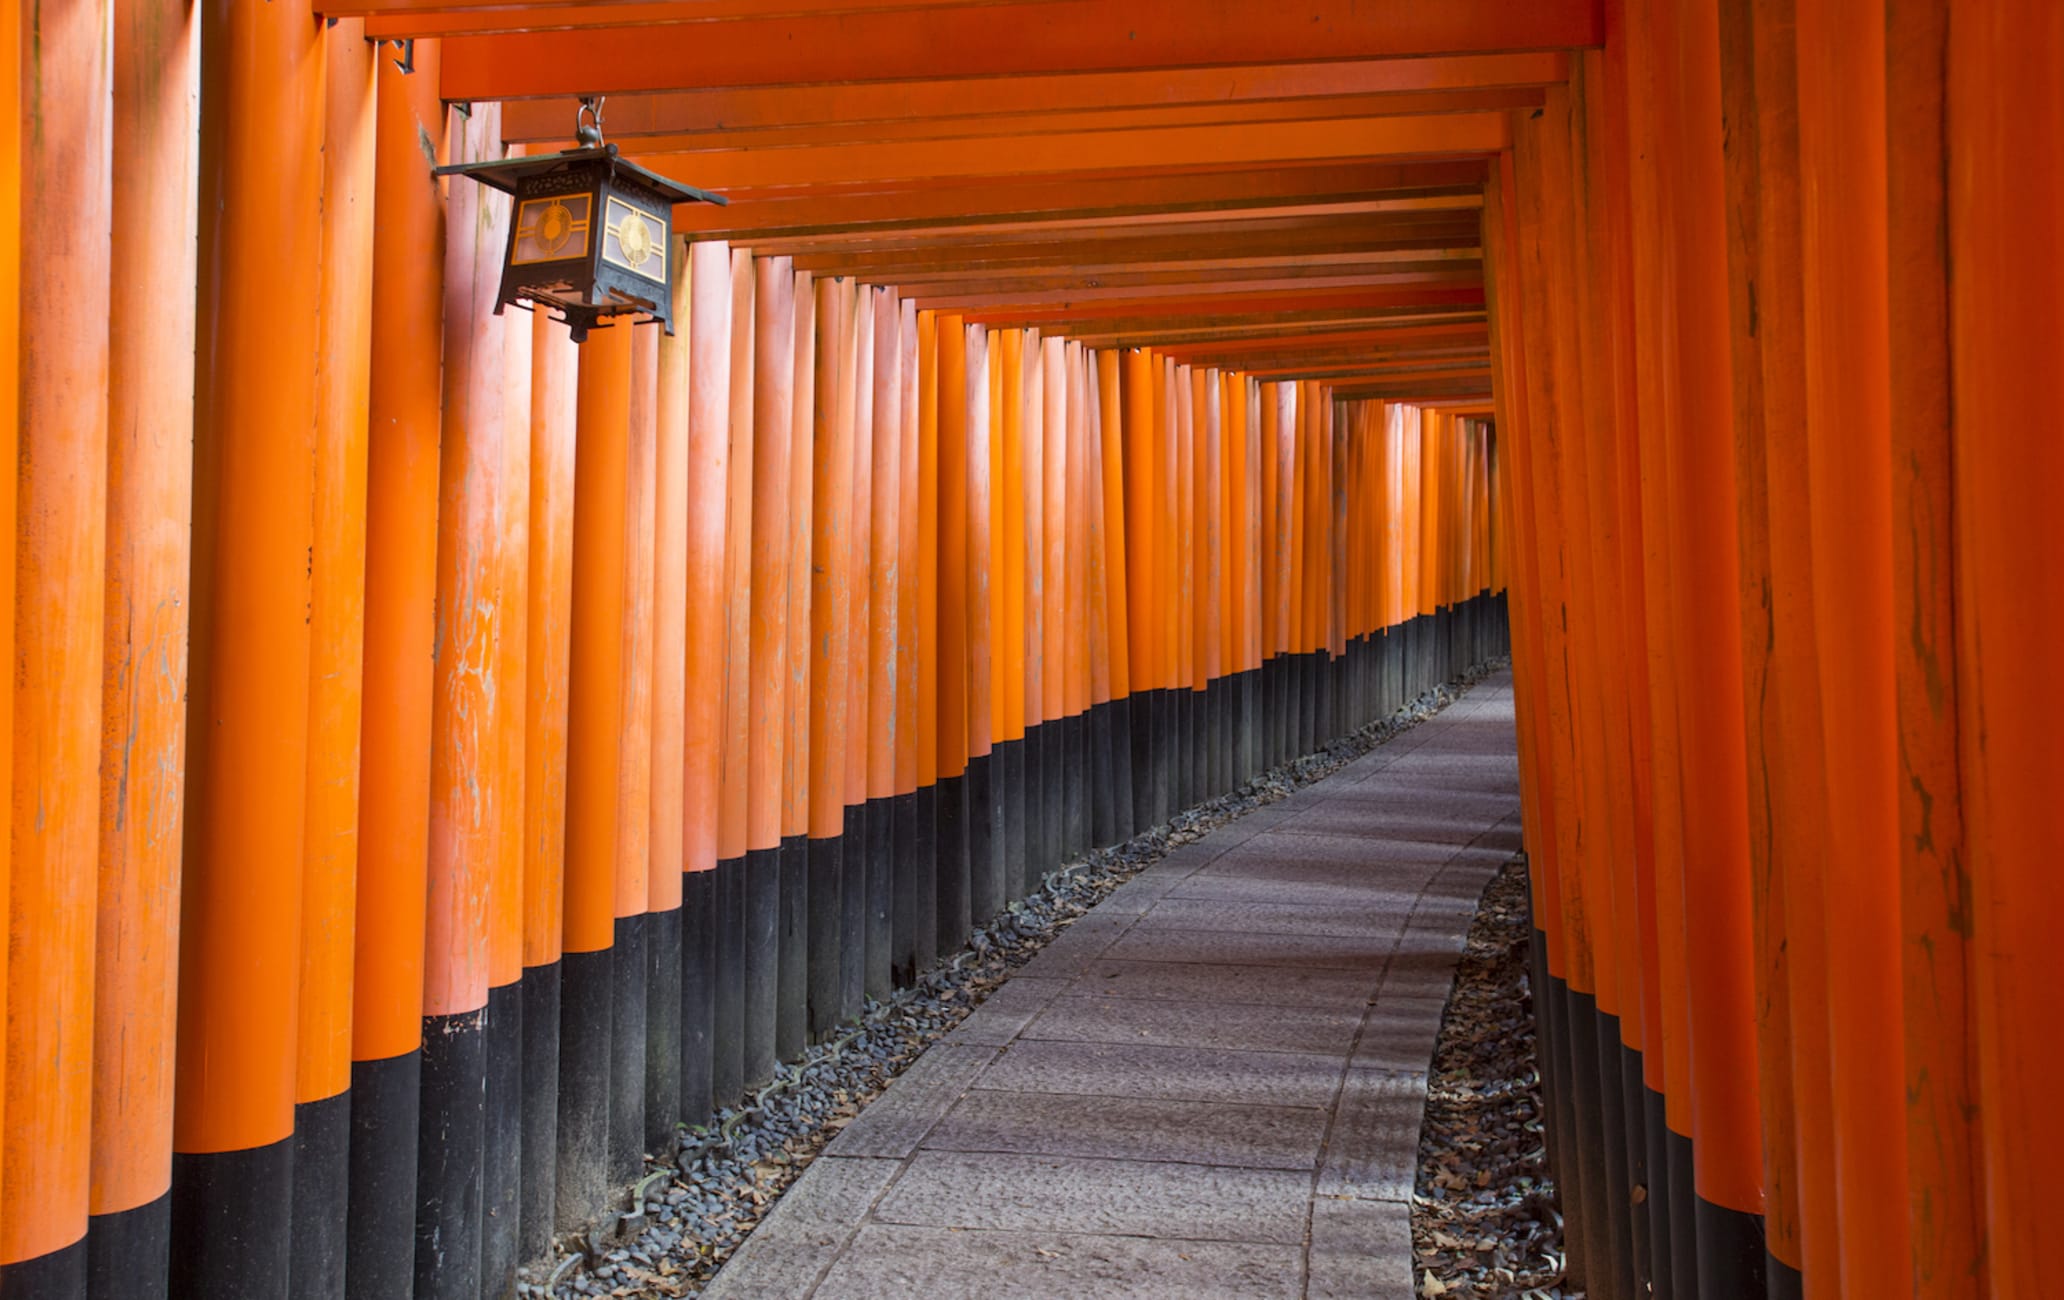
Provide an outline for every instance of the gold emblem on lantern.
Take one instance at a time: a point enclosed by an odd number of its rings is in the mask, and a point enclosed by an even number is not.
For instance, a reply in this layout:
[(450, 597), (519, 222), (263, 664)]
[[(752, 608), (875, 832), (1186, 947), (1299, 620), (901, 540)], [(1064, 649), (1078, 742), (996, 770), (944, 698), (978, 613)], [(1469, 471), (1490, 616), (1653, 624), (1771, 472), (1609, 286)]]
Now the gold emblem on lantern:
[(607, 201), (607, 236), (603, 248), (603, 259), (662, 285), (666, 280), (666, 220), (658, 215), (645, 212), (612, 195)]
[(577, 258), (587, 255), (592, 197), (585, 194), (530, 199), (520, 203), (517, 216), (516, 244), (510, 261), (517, 265)]

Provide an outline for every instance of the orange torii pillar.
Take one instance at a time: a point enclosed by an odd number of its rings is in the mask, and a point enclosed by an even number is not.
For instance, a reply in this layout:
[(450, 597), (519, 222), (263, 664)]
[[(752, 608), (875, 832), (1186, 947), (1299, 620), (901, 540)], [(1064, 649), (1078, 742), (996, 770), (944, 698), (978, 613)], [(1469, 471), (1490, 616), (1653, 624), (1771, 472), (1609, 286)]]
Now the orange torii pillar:
[(715, 1056), (719, 1010), (718, 936), (724, 921), (719, 900), (720, 791), (725, 723), (726, 560), (729, 525), (732, 316), (730, 250), (722, 242), (689, 243), (683, 264), (687, 310), (676, 319), (688, 321), (688, 493), (686, 556), (683, 750), (683, 912), (681, 996), (681, 1119), (691, 1124), (703, 1122), (722, 1101), (715, 1091)]
[[(491, 1017), (490, 915), (505, 877), (513, 887), (521, 810), (520, 747), (507, 744), (506, 728), (521, 729), (522, 718), (505, 643), (522, 644), (520, 593), (506, 592), (528, 515), (528, 412), (513, 430), (504, 322), (492, 315), (509, 201), (477, 185), (452, 189), (445, 273), (444, 434), (441, 445), (438, 500), (436, 665), (432, 689), (431, 774), (415, 1272), (416, 1296), (471, 1295), (481, 1288), (487, 1185), (486, 1112), (490, 1105), (515, 1113), (511, 1091), (520, 1085), (520, 1009), (513, 1005), (519, 964), (505, 959), (503, 992)], [(499, 112), (490, 106), (455, 124), (456, 160), (475, 161), (499, 153)], [(518, 482), (507, 443), (523, 443)]]
[(648, 1008), (647, 964), (651, 876), (653, 615), (655, 498), (653, 491), (657, 452), (658, 361), (656, 332), (622, 320), (610, 327), (630, 333), (624, 491), (621, 508), (623, 574), (620, 625), (621, 703), (615, 813), (611, 1016), (609, 1078), (609, 1180), (613, 1185), (635, 1181), (643, 1170)]
[[(895, 568), (897, 592), (894, 627), (895, 697), (895, 795), (892, 803), (890, 964), (892, 982), (906, 982), (912, 970), (917, 939), (918, 840), (922, 821), (919, 814), (921, 732), (926, 723), (920, 713), (919, 650), (922, 586), (920, 571), (920, 427), (924, 419), (920, 397), (921, 341), (928, 331), (929, 317), (916, 312), (913, 304), (906, 304), (899, 318), (895, 363), (876, 352), (877, 384), (895, 382), (900, 392), (894, 482), (884, 486), (877, 475), (877, 490), (891, 486), (896, 502)], [(876, 429), (876, 442), (880, 445), (885, 431)], [(929, 861), (922, 870), (928, 879)]]
[(781, 827), (783, 766), (787, 740), (789, 531), (795, 310), (792, 262), (768, 256), (754, 261), (753, 452), (751, 463), (750, 619), (745, 852), (743, 875), (744, 929), (741, 955), (744, 982), (743, 1085), (753, 1087), (772, 1079), (776, 1067), (780, 948)]
[(989, 334), (989, 367), (991, 394), (990, 507), (992, 694), (992, 781), (999, 807), (998, 852), (1004, 896), (1011, 899), (1027, 893), (1027, 759), (1025, 739), (1025, 654), (1026, 570), (1023, 420), (1023, 330), (1006, 327)]
[(849, 934), (845, 857), (863, 853), (847, 800), (848, 724), (855, 693), (850, 683), (853, 577), (867, 563), (854, 529), (853, 438), (856, 285), (849, 279), (824, 279), (815, 282), (810, 462), (814, 508), (807, 545), (810, 597), (806, 626), (810, 689), (805, 747), (808, 769), (806, 1030), (812, 1039), (823, 1040), (843, 1017), (841, 985), (850, 941), (864, 943), (864, 932)]
[(725, 617), (722, 732), (716, 853), (715, 1011), (712, 1020), (712, 1090), (717, 1105), (729, 1105), (744, 1088), (744, 863), (746, 851), (751, 665), (751, 543), (753, 519), (754, 359), (754, 265), (750, 251), (730, 248), (728, 280), (729, 339), (727, 505), (724, 594)]
[(555, 1214), (565, 882), (575, 456), (579, 352), (565, 326), (538, 312), (532, 322), (531, 384), (527, 393), (530, 441), (525, 640), (524, 803), (522, 826), (522, 1088), (519, 1258), (539, 1258), (549, 1249)]
[(351, 1158), (346, 1274), (358, 1294), (404, 1294), (412, 1286), (424, 980), (439, 460), (442, 414), (443, 278), (427, 269), (444, 265), (444, 202), (421, 141), (442, 150), (448, 118), (436, 94), (437, 44), (423, 41), (415, 49), (416, 73), (405, 75), (392, 58), (377, 59), (372, 275), (373, 336), (368, 401), (364, 674), (352, 1002)]
[(971, 644), (969, 634), (970, 388), (968, 331), (964, 319), (954, 314), (935, 317), (936, 340), (937, 518), (936, 727), (937, 767), (934, 856), (935, 889), (934, 930), (938, 954), (949, 954), (963, 945), (970, 926), (971, 869), (966, 764), (969, 746)]
[(689, 411), (688, 264), (681, 242), (668, 251), (676, 274), (670, 290), (675, 334), (655, 333), (652, 523), (652, 703), (647, 894), (644, 1151), (667, 1153), (682, 1115), (683, 952), (687, 816), (684, 779), (686, 746), (689, 531), (690, 526)]
[(561, 973), (555, 1220), (562, 1230), (588, 1223), (603, 1207), (612, 1181), (609, 1168), (618, 888), (618, 815), (624, 705), (625, 516), (628, 487), (632, 357), (631, 327), (621, 323), (593, 331), (580, 347), (577, 379), (565, 831), (563, 951)]
[(1051, 867), (1055, 850), (1047, 813), (1050, 734), (1046, 729), (1045, 648), (1045, 494), (1044, 373), (1041, 345), (1036, 330), (1015, 331), (1020, 341), (1016, 394), (1006, 394), (1006, 402), (1013, 410), (1021, 451), (1018, 478), (1023, 504), (1021, 525), (1016, 531), (1023, 537), (1022, 656), (1025, 789), (1024, 801), (1025, 887), (1028, 893)]
[[(178, 1078), (175, 1113), (171, 1288), (176, 1295), (275, 1296), (288, 1289), (291, 1184), (307, 740), (316, 381), (311, 359), (319, 346), (320, 222), (279, 219), (283, 198), (297, 215), (320, 210), (323, 26), (306, 12), (278, 5), (203, 10), (200, 326), (210, 361), (197, 369), (193, 620), (188, 739), (188, 817), (181, 934)], [(65, 104), (37, 117), (85, 132), (74, 145), (47, 125), (42, 140), (89, 189), (68, 199), (67, 181), (36, 174), (40, 154), (29, 155), (30, 192), (75, 214), (94, 211), (96, 80), (104, 32), (82, 5), (64, 26), (48, 23), (39, 45), (45, 60), (83, 53), (78, 69), (47, 67), (43, 84), (62, 89)], [(37, 916), (40, 951), (58, 953), (62, 902), (23, 891), (38, 876), (17, 835), (12, 909)], [(23, 520), (60, 521), (37, 505), (35, 366), (49, 364), (40, 349), (24, 356)], [(36, 1116), (12, 1069), (8, 1074), (9, 1191), (26, 1180), (48, 1213), (64, 1211), (65, 1200), (14, 1157), (13, 1133)], [(36, 309), (40, 338), (72, 368), (96, 363), (90, 334), (61, 344), (63, 311)], [(37, 681), (34, 648), (16, 648), (31, 666), (16, 673), (39, 712), (65, 706), (64, 691)], [(10, 970), (10, 1006), (60, 1006), (61, 987), (27, 993)], [(63, 500), (101, 514), (94, 475), (68, 482)], [(106, 277), (64, 286), (69, 302), (104, 302)], [(64, 438), (70, 447), (99, 447), (87, 420), (70, 420)], [(23, 554), (19, 600), (40, 598), (35, 560)], [(64, 270), (61, 255), (27, 259), (40, 276)], [(91, 571), (98, 547), (66, 564), (68, 576)], [(56, 1115), (36, 1132), (64, 1132)], [(17, 712), (17, 736), (36, 715)], [(91, 789), (90, 770), (69, 788)], [(50, 834), (69, 823), (53, 813)], [(260, 244), (277, 256), (248, 256)], [(17, 627), (39, 626), (23, 612)]]
[[(192, 148), (198, 89), (198, 16), (175, 0), (116, 13), (115, 39), (112, 282), (154, 311), (116, 311), (109, 324), (105, 670), (102, 693), (102, 774), (99, 795), (100, 876), (93, 993), (93, 1079), (87, 1282), (91, 1294), (163, 1295), (167, 1262), (177, 980), (191, 513), (196, 203)], [(0, 338), (9, 355), (0, 382), (13, 397), (15, 341)], [(13, 629), (12, 564), (0, 608)], [(20, 39), (20, 25), (11, 22), (0, 40)], [(341, 1187), (344, 1154), (338, 1150), (333, 1171)], [(0, 536), (16, 537), (12, 518), (0, 525)], [(0, 282), (0, 295), (12, 299), (16, 286)], [(16, 1269), (6, 1268), (4, 1286), (16, 1285)]]
[[(901, 795), (900, 755), (906, 739), (903, 703), (910, 691), (901, 663), (901, 609), (907, 598), (901, 565), (904, 396), (902, 377), (905, 336), (914, 326), (914, 313), (902, 310), (888, 291), (870, 289), (860, 303), (852, 353), (856, 516), (864, 507), (868, 518), (867, 570), (854, 581), (865, 584), (864, 624), (854, 624), (848, 660), (864, 658), (869, 666), (866, 731), (863, 875), (847, 877), (861, 883), (864, 912), (860, 994), (883, 998), (890, 993), (896, 907), (896, 827)], [(855, 1011), (861, 1003), (852, 989), (842, 987), (842, 996)], [(861, 714), (857, 705), (849, 707), (849, 737)]]
[[(886, 675), (886, 667), (868, 655), (873, 613), (872, 570), (877, 553), (873, 524), (874, 355), (877, 299), (887, 292), (842, 281), (842, 310), (846, 323), (836, 370), (840, 382), (833, 415), (847, 445), (847, 467), (843, 480), (846, 543), (838, 548), (837, 561), (845, 567), (846, 598), (837, 606), (838, 634), (844, 638), (844, 668), (839, 678), (844, 742), (823, 760), (826, 777), (837, 784), (841, 846), (838, 856), (837, 971), (829, 1014), (835, 1022), (855, 1017), (865, 1004), (871, 924), (875, 903), (870, 891), (869, 839), (874, 821), (886, 822), (886, 813), (870, 818), (875, 770), (887, 773), (888, 736), (876, 739), (869, 722), (878, 680)], [(893, 305), (881, 311), (893, 321)]]
[(909, 873), (908, 947), (898, 953), (909, 964), (899, 983), (910, 983), (937, 960), (939, 927), (939, 781), (941, 772), (939, 734), (940, 675), (939, 610), (941, 499), (939, 476), (940, 442), (939, 322), (935, 312), (920, 312), (918, 319), (916, 389), (916, 437), (905, 464), (911, 479), (906, 490), (914, 494), (914, 574), (915, 602), (913, 610), (915, 794), (911, 846), (898, 860)]
[(311, 586), (310, 706), (297, 1066), (292, 1285), (296, 1295), (343, 1297), (348, 1194), (353, 940), (356, 884), (365, 598), (367, 408), (371, 337), (369, 278), (373, 232), (375, 53), (356, 20), (342, 20), (325, 31), (327, 96), (324, 149), (322, 294)]
[[(790, 344), (791, 383), (788, 500), (786, 651), (782, 670), (787, 678), (784, 716), (777, 722), (786, 732), (780, 775), (780, 943), (777, 970), (776, 1056), (781, 1060), (793, 1059), (807, 1046), (807, 987), (810, 974), (808, 868), (811, 659), (811, 566), (813, 549), (816, 319), (813, 278), (808, 272), (791, 272), (794, 313)], [(836, 964), (835, 949), (822, 954)]]
[(1108, 844), (1126, 840), (1145, 828), (1138, 820), (1133, 787), (1133, 732), (1130, 690), (1125, 539), (1125, 486), (1122, 455), (1123, 427), (1120, 357), (1115, 350), (1105, 349), (1091, 352), (1091, 485), (1090, 558), (1091, 580), (1099, 611), (1097, 652), (1092, 661), (1092, 702), (1103, 718), (1095, 742), (1103, 755), (1103, 777), (1095, 782), (1097, 790), (1109, 794), (1109, 823), (1098, 827), (1097, 843)]
[(1161, 696), (1155, 635), (1158, 625), (1151, 613), (1157, 589), (1153, 568), (1155, 551), (1153, 442), (1153, 365), (1150, 353), (1136, 349), (1123, 353), (1121, 376), (1121, 423), (1106, 431), (1122, 452), (1125, 511), (1122, 538), (1126, 569), (1127, 668), (1132, 691), (1130, 702), (1131, 744), (1129, 758), (1136, 824), (1140, 830), (1165, 820), (1155, 763), (1155, 742)]
[(991, 462), (999, 431), (992, 421), (997, 376), (992, 369), (991, 344), (995, 336), (983, 325), (966, 327), (965, 401), (967, 521), (965, 599), (966, 603), (967, 689), (966, 693), (968, 910), (971, 927), (989, 922), (1016, 891), (1007, 891), (1002, 877), (1003, 810), (995, 760), (995, 696), (998, 676), (995, 652), (995, 517)]
[[(0, 1273), (10, 1294), (86, 1296), (92, 1141), (97, 854), (100, 824), (104, 563), (108, 539), (110, 267), (96, 234), (111, 222), (109, 3), (11, 7), (5, 21), (17, 26), (20, 97), (7, 111), (24, 121), (19, 192), (62, 220), (27, 221), (20, 265), (19, 429), (12, 424), (10, 577), (17, 603), (6, 608), (15, 639), (9, 665), (12, 762), (5, 1040), (4, 1196), (0, 1196)], [(184, 1161), (178, 1190), (231, 1214), (272, 1210), (274, 1231), (285, 1238), (286, 1217), (262, 1197), (239, 1197), (228, 1166), (248, 1166), (283, 1196), (290, 1176), (292, 996), (299, 844), (300, 727), (260, 737), (240, 715), (224, 768), (271, 742), (294, 774), (290, 808), (247, 828), (289, 878), (277, 921), (290, 933), (261, 933), (256, 954), (284, 985), (256, 1004), (231, 1000), (225, 981), (212, 984), (210, 1030), (238, 1040), (240, 1011), (253, 1019), (224, 1091), (247, 1088), (267, 1103), (258, 1115), (222, 1116), (195, 1149), (222, 1153)], [(307, 505), (311, 375), (281, 385), (304, 424), (276, 430), (251, 421), (249, 441), (278, 436), (278, 444), (239, 471), (272, 477), (269, 487)], [(274, 547), (284, 538), (261, 532), (238, 595), (286, 596), (265, 580), (285, 576)], [(245, 687), (276, 691), (275, 704), (303, 707), (306, 635), (300, 657)], [(299, 120), (255, 133), (252, 143), (283, 148), (309, 132)], [(267, 923), (226, 909), (210, 919), (227, 939)], [(254, 1254), (283, 1287), (287, 1252), (283, 1239)], [(316, 285), (312, 267), (287, 286), (312, 315)], [(207, 805), (211, 830), (230, 801), (224, 792)], [(249, 386), (256, 377), (245, 364), (223, 378)], [(240, 505), (259, 494), (244, 480), (233, 495)], [(273, 522), (286, 532), (293, 512), (283, 505)], [(253, 314), (245, 309), (228, 323), (248, 327)], [(313, 230), (298, 245), (314, 257)], [(314, 92), (320, 72), (303, 59)], [(223, 851), (210, 842), (210, 874)], [(276, 616), (265, 631), (291, 633)], [(312, 327), (301, 334), (303, 370)], [(97, 237), (80, 239), (75, 221)]]
[(1088, 706), (1089, 699), (1087, 555), (1086, 422), (1083, 355), (1080, 344), (1070, 340), (1060, 349), (1065, 407), (1065, 501), (1062, 560), (1065, 577), (1066, 606), (1059, 624), (1063, 658), (1062, 707), (1066, 725), (1066, 762), (1064, 844), (1068, 858), (1086, 852), (1091, 845), (1091, 809)]

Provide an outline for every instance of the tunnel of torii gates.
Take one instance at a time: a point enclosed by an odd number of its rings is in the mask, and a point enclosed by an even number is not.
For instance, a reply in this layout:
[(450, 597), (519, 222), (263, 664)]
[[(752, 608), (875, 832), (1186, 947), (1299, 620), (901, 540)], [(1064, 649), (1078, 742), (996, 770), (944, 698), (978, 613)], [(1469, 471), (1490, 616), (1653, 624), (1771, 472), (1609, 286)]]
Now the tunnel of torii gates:
[[(20, 0), (0, 25), (0, 307), (6, 527), (6, 1010), (0, 1140), (0, 1288), (7, 1296), (504, 1296), (553, 1231), (596, 1220), (652, 1153), (935, 960), (1064, 859), (1131, 834), (1512, 648), (1549, 1119), (1573, 1273), (1595, 1296), (2058, 1297), (2051, 1231), (2064, 1132), (2056, 798), (2064, 770), (2064, 428), (2064, 8), (2050, 0), (867, 0), (545, 4), (452, 0)], [(432, 165), (564, 147), (589, 94), (626, 157), (730, 199), (675, 210), (674, 333), (619, 322), (578, 345), (544, 313), (494, 312), (509, 200)]]

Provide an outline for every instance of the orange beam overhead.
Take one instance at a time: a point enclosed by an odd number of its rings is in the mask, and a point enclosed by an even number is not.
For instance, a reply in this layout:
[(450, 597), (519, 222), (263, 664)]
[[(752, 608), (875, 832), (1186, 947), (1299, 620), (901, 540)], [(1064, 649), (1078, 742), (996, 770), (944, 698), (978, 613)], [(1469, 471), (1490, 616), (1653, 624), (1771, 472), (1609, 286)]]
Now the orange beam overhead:
[(1250, 166), (1195, 169), (1187, 174), (1143, 176), (1125, 172), (1065, 179), (967, 180), (948, 185), (921, 182), (758, 196), (751, 203), (728, 206), (695, 204), (675, 209), (676, 229), (702, 237), (764, 238), (845, 231), (915, 230), (949, 221), (1020, 229), (1033, 222), (1138, 216), (1161, 220), (1184, 214), (1214, 215), (1284, 206), (1462, 196), (1478, 203), (1487, 170), (1484, 161), (1471, 159), (1300, 164), (1261, 170)]
[[(961, 122), (997, 116), (1095, 114), (1116, 117), (1123, 112), (1205, 106), (1230, 109), (1313, 100), (1398, 99), (1439, 92), (1538, 88), (1565, 80), (1568, 60), (1560, 50), (1532, 52), (1339, 62), (1294, 63), (1235, 68), (1169, 68), (1146, 72), (1057, 73), (1006, 78), (947, 78), (904, 81), (713, 88), (613, 96), (605, 106), (607, 134), (613, 138), (647, 135), (769, 131), (802, 126)], [(578, 100), (563, 97), (510, 102), (503, 120), (504, 138), (513, 143), (563, 140), (574, 118)]]
[[(329, 17), (364, 15), (368, 36), (380, 38), (430, 37), (722, 21), (794, 14), (806, 6), (799, 0), (581, 0), (570, 5), (563, 0), (312, 0), (313, 12)], [(1026, 3), (1030, 0), (817, 0), (807, 9), (824, 13), (959, 7), (970, 4)]]
[(637, 150), (636, 160), (664, 173), (677, 172), (696, 186), (724, 192), (811, 187), (827, 184), (988, 176), (1031, 176), (1099, 169), (1162, 172), (1201, 167), (1272, 166), (1288, 161), (1424, 157), (1464, 157), (1497, 153), (1509, 143), (1508, 120), (1502, 112), (1475, 113), (1312, 123), (1277, 123), (1031, 134), (956, 141), (910, 142), (696, 153), (689, 160), (657, 150)]
[[(1265, 102), (1237, 102), (1067, 113), (1015, 112), (921, 118), (876, 122), (832, 122), (747, 130), (724, 126), (712, 129), (631, 135), (610, 128), (608, 135), (622, 147), (644, 154), (694, 154), (809, 146), (851, 146), (900, 142), (992, 139), (996, 137), (1276, 122), (1345, 123), (1373, 119), (1540, 108), (1547, 94), (1538, 86), (1427, 92), (1414, 94), (1313, 98)], [(573, 147), (573, 115), (569, 112), (553, 132), (535, 143), (539, 149)], [(693, 163), (684, 159), (674, 165), (692, 171)]]
[(735, 86), (900, 80), (1370, 59), (1590, 46), (1603, 40), (1599, 0), (1452, 0), (1435, 6), (1420, 0), (1307, 0), (1292, 23), (1274, 0), (1139, 0), (1120, 6), (1104, 0), (1048, 0), (1042, 3), (878, 12), (821, 13), (669, 25), (455, 37), (443, 53), (442, 94), (452, 100), (482, 100)]

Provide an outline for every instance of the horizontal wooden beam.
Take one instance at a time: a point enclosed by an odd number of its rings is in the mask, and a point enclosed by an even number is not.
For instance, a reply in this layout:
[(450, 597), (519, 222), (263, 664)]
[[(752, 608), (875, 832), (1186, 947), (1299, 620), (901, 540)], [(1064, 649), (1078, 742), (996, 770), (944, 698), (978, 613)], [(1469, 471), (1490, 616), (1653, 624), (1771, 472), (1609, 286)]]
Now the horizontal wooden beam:
[[(633, 136), (731, 133), (767, 144), (781, 131), (830, 125), (848, 128), (921, 125), (941, 130), (986, 119), (1038, 116), (1063, 120), (1075, 114), (1108, 114), (1111, 125), (1126, 125), (1121, 113), (1208, 109), (1229, 113), (1268, 105), (1391, 100), (1390, 112), (1413, 111), (1403, 105), (1419, 96), (1471, 91), (1537, 89), (1567, 80), (1567, 58), (1560, 50), (1512, 53), (1215, 68), (1173, 68), (1144, 72), (1066, 73), (1028, 76), (716, 88), (611, 96), (604, 107), (607, 136), (625, 143)], [(511, 101), (504, 107), (503, 135), (510, 142), (552, 142), (568, 136), (579, 101), (563, 98)]]
[[(1056, 114), (1031, 113), (956, 115), (886, 122), (838, 122), (745, 131), (728, 129), (644, 135), (607, 134), (623, 149), (643, 155), (684, 155), (816, 146), (842, 147), (908, 142), (993, 139), (1016, 136), (1276, 122), (1343, 123), (1381, 118), (1531, 109), (1544, 104), (1546, 92), (1538, 86), (1430, 92), (1416, 94), (1230, 103)], [(549, 141), (533, 142), (540, 148), (572, 148), (574, 119), (569, 115)]]
[(579, 0), (575, 4), (562, 0), (310, 0), (315, 13), (328, 17), (365, 16), (368, 36), (379, 38), (410, 38), (550, 31), (679, 23), (704, 23), (820, 14), (978, 7), (986, 5), (1034, 3), (1038, 0)]
[(856, 275), (875, 283), (918, 284), (932, 281), (1000, 276), (1055, 274), (1120, 283), (1108, 277), (1141, 272), (1182, 271), (1247, 271), (1262, 267), (1332, 268), (1332, 273), (1347, 273), (1355, 268), (1481, 261), (1473, 231), (1393, 240), (1370, 239), (1343, 246), (1319, 241), (1215, 240), (1186, 244), (1170, 241), (1145, 241), (1128, 248), (1102, 245), (1058, 246), (1048, 251), (1025, 249), (985, 256), (964, 256), (950, 249), (932, 255), (918, 250), (892, 255), (844, 253), (797, 256), (796, 269), (831, 275)]
[(1346, 275), (1294, 276), (1263, 272), (1270, 278), (1241, 280), (1234, 274), (1202, 280), (1185, 276), (1160, 283), (1096, 285), (1041, 282), (1024, 288), (1006, 287), (1010, 281), (932, 284), (906, 296), (916, 299), (920, 308), (973, 312), (998, 309), (1027, 309), (1060, 306), (1074, 308), (1100, 301), (1140, 304), (1165, 298), (1183, 302), (1208, 292), (1261, 296), (1304, 304), (1326, 301), (1328, 294), (1386, 292), (1421, 294), (1442, 291), (1482, 291), (1480, 269), (1473, 267)]
[(1117, 168), (1145, 174), (1178, 172), (1187, 168), (1244, 166), (1264, 168), (1285, 162), (1430, 157), (1462, 158), (1494, 154), (1508, 145), (1508, 119), (1502, 112), (1475, 113), (1317, 123), (1276, 123), (1181, 127), (1104, 132), (1036, 133), (991, 139), (911, 142), (674, 154), (640, 150), (633, 155), (641, 164), (695, 186), (744, 199), (737, 191), (777, 190), (843, 183), (932, 182), (947, 178), (1028, 177)]
[(813, 13), (730, 21), (453, 37), (442, 53), (442, 93), (446, 99), (477, 100), (675, 90), (698, 87), (815, 84), (1356, 60), (1586, 47), (1604, 39), (1600, 0), (1300, 0), (1288, 6), (1280, 0), (1047, 0), (1037, 3), (878, 12)]
[(1161, 315), (1125, 319), (1068, 321), (1061, 326), (1071, 337), (1096, 346), (1151, 347), (1166, 353), (1180, 346), (1205, 342), (1221, 344), (1271, 337), (1294, 338), (1301, 333), (1346, 328), (1398, 324), (1483, 322), (1485, 314), (1480, 307), (1464, 306), (1408, 306), (1384, 308), (1355, 308), (1200, 316)]
[(1201, 168), (1174, 175), (1140, 175), (1122, 170), (1062, 178), (972, 179), (953, 184), (880, 184), (761, 195), (726, 207), (698, 203), (675, 209), (676, 229), (699, 236), (755, 240), (934, 229), (943, 225), (1033, 228), (1040, 222), (1073, 223), (1135, 217), (1163, 220), (1184, 214), (1221, 215), (1298, 204), (1345, 204), (1381, 199), (1445, 198), (1479, 203), (1487, 168), (1482, 160), (1446, 160), (1395, 162), (1318, 163), (1265, 169), (1243, 166)]

